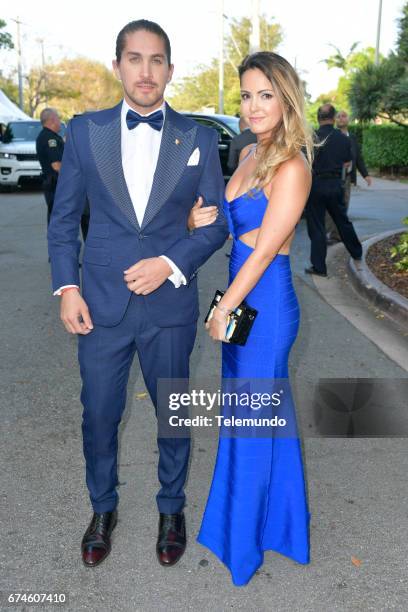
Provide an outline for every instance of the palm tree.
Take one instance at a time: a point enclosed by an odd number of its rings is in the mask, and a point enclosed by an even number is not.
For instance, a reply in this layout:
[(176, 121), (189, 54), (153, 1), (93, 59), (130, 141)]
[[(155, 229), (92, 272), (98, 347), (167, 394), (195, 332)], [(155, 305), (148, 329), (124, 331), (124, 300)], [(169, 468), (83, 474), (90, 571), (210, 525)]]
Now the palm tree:
[(347, 65), (349, 61), (351, 56), (356, 48), (360, 43), (356, 42), (352, 44), (347, 55), (343, 57), (343, 55), (339, 48), (334, 45), (330, 43), (328, 44), (337, 52), (327, 58), (319, 61), (326, 63), (329, 69), (332, 68), (338, 68), (346, 72)]

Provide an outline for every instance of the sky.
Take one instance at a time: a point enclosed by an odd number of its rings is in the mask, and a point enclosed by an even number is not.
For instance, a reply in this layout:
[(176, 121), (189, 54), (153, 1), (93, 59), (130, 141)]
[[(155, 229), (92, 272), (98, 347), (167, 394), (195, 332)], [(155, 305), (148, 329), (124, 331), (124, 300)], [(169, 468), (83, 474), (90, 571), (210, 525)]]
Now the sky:
[[(56, 61), (64, 57), (86, 56), (110, 66), (114, 53), (116, 35), (126, 22), (141, 18), (157, 21), (168, 32), (172, 45), (172, 60), (175, 65), (174, 81), (193, 73), (199, 64), (205, 64), (218, 55), (220, 11), (221, 0), (155, 0), (148, 3), (146, 9), (141, 8), (141, 1), (119, 0), (111, 4), (72, 0), (61, 8), (55, 0), (15, 0), (0, 10), (0, 17), (7, 22), (7, 30), (15, 35), (15, 23), (11, 20), (19, 17), (22, 22), (23, 61), (25, 70), (41, 62), (41, 47), (39, 39), (44, 39), (45, 61)], [(320, 94), (335, 88), (341, 72), (335, 68), (330, 70), (320, 61), (333, 53), (330, 43), (340, 48), (345, 55), (355, 41), (361, 43), (357, 49), (375, 45), (379, 0), (344, 0), (338, 3), (325, 0), (259, 0), (261, 13), (281, 25), (285, 38), (276, 50), (295, 66), (306, 83), (313, 100)], [(397, 19), (401, 14), (405, 0), (383, 0), (380, 52), (385, 55), (395, 47), (397, 35)], [(251, 0), (223, 0), (224, 30), (228, 32), (228, 19), (251, 15)], [(7, 68), (16, 64), (16, 52), (0, 52), (1, 68), (7, 73)]]

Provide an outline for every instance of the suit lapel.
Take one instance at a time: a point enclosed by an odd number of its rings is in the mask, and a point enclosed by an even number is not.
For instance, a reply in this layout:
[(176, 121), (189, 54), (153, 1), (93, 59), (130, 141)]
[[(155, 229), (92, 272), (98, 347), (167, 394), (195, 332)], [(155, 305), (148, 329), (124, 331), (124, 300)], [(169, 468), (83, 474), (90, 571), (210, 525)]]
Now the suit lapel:
[(121, 110), (122, 102), (112, 109), (113, 118), (108, 123), (100, 124), (94, 123), (90, 118), (88, 121), (90, 141), (90, 145), (97, 169), (101, 179), (116, 205), (136, 229), (140, 231), (140, 228), (125, 180), (122, 164), (121, 145)]
[(139, 231), (146, 226), (160, 210), (175, 188), (182, 175), (192, 151), (196, 137), (197, 127), (193, 126), (166, 104), (166, 115), (157, 165), (155, 171), (151, 190), (141, 227), (139, 225), (126, 183), (122, 166), (121, 143), (121, 102), (111, 110), (111, 115), (108, 120), (101, 123), (95, 123), (92, 119), (88, 119), (90, 146), (100, 178), (111, 196), (114, 202), (129, 221)]
[(141, 229), (144, 229), (147, 225), (159, 211), (171, 194), (175, 188), (182, 175), (192, 151), (195, 140), (197, 130), (197, 126), (191, 127), (189, 123), (183, 121), (183, 117), (174, 112), (166, 103), (166, 113), (160, 150), (157, 164), (153, 179), (152, 187), (142, 223)]

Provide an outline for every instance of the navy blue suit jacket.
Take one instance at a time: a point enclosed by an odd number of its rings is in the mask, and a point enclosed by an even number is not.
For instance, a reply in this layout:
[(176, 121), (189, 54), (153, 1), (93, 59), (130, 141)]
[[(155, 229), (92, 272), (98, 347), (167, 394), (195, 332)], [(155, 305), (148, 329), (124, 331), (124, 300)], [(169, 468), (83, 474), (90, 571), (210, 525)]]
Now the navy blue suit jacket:
[[(76, 117), (69, 123), (65, 148), (48, 233), (49, 254), (51, 261), (53, 291), (64, 285), (80, 284), (78, 260), (80, 245), (78, 234), (81, 215), (87, 198), (90, 206), (90, 224), (83, 255), (81, 290), (95, 324), (114, 326), (122, 319), (131, 295), (124, 281), (123, 271), (141, 259), (166, 255), (177, 265), (187, 279), (187, 285), (176, 288), (168, 278), (159, 288), (144, 297), (152, 323), (162, 327), (184, 325), (197, 321), (198, 314), (197, 270), (213, 253), (223, 245), (228, 235), (227, 223), (222, 211), (224, 184), (219, 158), (217, 133), (177, 113), (167, 104), (160, 151), (151, 192), (140, 228), (125, 181), (121, 159), (121, 102), (113, 108)], [(219, 216), (213, 224), (188, 232), (187, 219), (193, 203), (200, 194), (206, 203), (219, 205)], [(197, 146), (201, 150), (198, 166), (187, 166), (188, 159)]]

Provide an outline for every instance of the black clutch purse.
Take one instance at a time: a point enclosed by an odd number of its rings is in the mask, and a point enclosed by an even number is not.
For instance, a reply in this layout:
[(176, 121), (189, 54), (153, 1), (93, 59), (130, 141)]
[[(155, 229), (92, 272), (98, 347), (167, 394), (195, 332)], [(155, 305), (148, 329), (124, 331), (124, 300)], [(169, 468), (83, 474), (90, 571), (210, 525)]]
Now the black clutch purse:
[[(247, 305), (245, 301), (244, 301), (227, 316), (227, 327), (225, 341), (231, 343), (241, 345), (245, 345), (251, 329), (258, 312), (257, 310)], [(223, 296), (224, 292), (217, 290), (211, 304), (205, 320), (205, 324), (212, 318), (215, 308)]]

